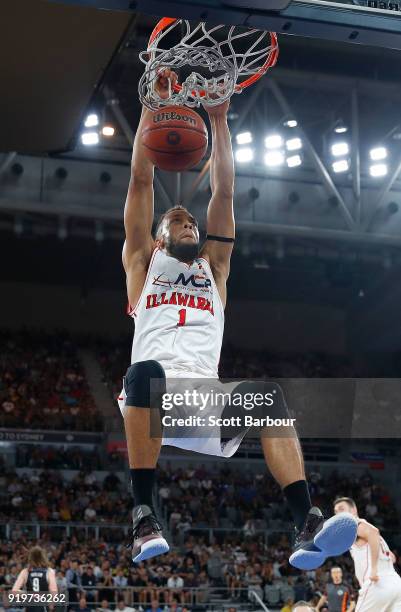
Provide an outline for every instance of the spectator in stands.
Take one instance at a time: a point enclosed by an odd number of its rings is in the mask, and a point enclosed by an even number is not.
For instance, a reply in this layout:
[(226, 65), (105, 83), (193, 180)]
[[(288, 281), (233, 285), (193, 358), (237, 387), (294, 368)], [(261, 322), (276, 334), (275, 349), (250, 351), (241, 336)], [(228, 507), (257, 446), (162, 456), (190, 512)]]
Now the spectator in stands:
[(99, 584), (99, 600), (106, 600), (110, 603), (115, 601), (115, 591), (112, 587), (114, 586), (113, 579), (109, 569), (103, 569), (103, 577)]
[(78, 568), (78, 561), (75, 559), (70, 562), (69, 567), (66, 572), (66, 578), (68, 593), (68, 598), (69, 602), (72, 606), (78, 603), (78, 596), (81, 585), (81, 579), (80, 574)]
[(173, 598), (177, 598), (182, 604), (185, 603), (185, 597), (183, 592), (184, 582), (183, 578), (177, 573), (173, 572), (173, 575), (170, 576), (167, 582), (167, 586), (169, 590), (170, 596), (170, 603), (172, 602)]
[(159, 605), (158, 600), (154, 600), (151, 602), (151, 606), (147, 609), (147, 612), (163, 612), (162, 608)]
[(100, 607), (96, 608), (96, 612), (112, 612), (111, 608), (109, 606), (109, 602), (107, 599), (103, 599), (101, 602), (101, 603)]
[(206, 603), (209, 599), (209, 591), (210, 583), (206, 571), (201, 571), (199, 575), (198, 585), (198, 589), (195, 595), (197, 605), (198, 604), (202, 604)]
[(90, 609), (87, 604), (85, 597), (81, 597), (79, 600), (78, 606), (73, 606), (69, 608), (71, 612), (90, 612)]
[(124, 598), (119, 598), (118, 601), (117, 605), (115, 609), (115, 612), (136, 612), (136, 609), (131, 607), (127, 606)]
[(285, 605), (282, 607), (280, 612), (292, 612), (293, 608), (294, 601), (292, 598), (288, 598), (285, 602)]
[(96, 578), (94, 574), (93, 568), (91, 565), (87, 565), (81, 575), (81, 585), (84, 590), (85, 595), (88, 602), (93, 603), (97, 601), (98, 593), (96, 586), (97, 582)]

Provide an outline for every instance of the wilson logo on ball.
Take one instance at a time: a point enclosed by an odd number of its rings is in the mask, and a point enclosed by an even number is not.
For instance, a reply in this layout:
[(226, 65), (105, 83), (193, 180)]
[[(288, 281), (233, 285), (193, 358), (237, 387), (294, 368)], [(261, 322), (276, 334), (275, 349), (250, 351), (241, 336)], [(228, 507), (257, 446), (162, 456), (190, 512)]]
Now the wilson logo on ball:
[(163, 112), (154, 114), (153, 119), (153, 123), (157, 123), (165, 121), (174, 121), (174, 120), (187, 122), (192, 125), (196, 125), (195, 118), (191, 116), (186, 114), (181, 114), (174, 111), (170, 112)]

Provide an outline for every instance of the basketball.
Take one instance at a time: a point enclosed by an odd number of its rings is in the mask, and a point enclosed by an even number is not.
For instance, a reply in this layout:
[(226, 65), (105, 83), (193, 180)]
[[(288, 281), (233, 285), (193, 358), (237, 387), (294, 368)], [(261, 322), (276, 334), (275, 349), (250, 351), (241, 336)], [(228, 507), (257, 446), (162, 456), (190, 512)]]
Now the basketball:
[(142, 133), (142, 143), (150, 160), (158, 169), (177, 172), (187, 170), (197, 165), (206, 153), (208, 141), (208, 134), (206, 126), (200, 115), (190, 108), (177, 106), (168, 106), (150, 114), (144, 125)]

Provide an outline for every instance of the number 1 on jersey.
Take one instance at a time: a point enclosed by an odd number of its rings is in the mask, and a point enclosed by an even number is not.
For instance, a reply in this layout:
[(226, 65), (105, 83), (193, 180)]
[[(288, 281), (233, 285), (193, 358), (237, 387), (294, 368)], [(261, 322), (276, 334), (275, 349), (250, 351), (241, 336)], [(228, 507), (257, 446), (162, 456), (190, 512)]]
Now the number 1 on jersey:
[(186, 309), (182, 309), (178, 311), (179, 317), (178, 326), (184, 326), (186, 321)]

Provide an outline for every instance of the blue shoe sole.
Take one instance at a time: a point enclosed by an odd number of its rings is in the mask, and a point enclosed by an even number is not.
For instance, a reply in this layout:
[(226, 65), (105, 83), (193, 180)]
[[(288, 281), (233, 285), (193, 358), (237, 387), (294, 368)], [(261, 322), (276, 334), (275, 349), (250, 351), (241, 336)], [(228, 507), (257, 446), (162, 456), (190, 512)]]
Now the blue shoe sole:
[(292, 554), (289, 559), (290, 564), (298, 569), (303, 570), (312, 570), (317, 568), (321, 566), (325, 561), (327, 557), (321, 550), (307, 550), (301, 548)]
[(314, 546), (310, 546), (309, 550), (301, 548), (293, 553), (289, 560), (290, 564), (295, 567), (302, 570), (312, 570), (321, 566), (326, 561), (327, 557), (340, 555), (349, 550), (356, 538), (357, 534), (357, 522), (353, 516), (349, 513), (344, 512), (336, 515), (325, 521), (324, 525), (320, 532), (314, 538)]
[(149, 541), (142, 545), (140, 553), (133, 558), (133, 563), (138, 563), (147, 559), (149, 559), (159, 555), (167, 553), (169, 550), (169, 546), (167, 542), (164, 538), (158, 538)]
[(336, 515), (325, 521), (323, 528), (314, 538), (314, 544), (324, 553), (326, 557), (340, 555), (349, 550), (356, 538), (357, 532), (357, 521), (350, 513), (344, 512)]

